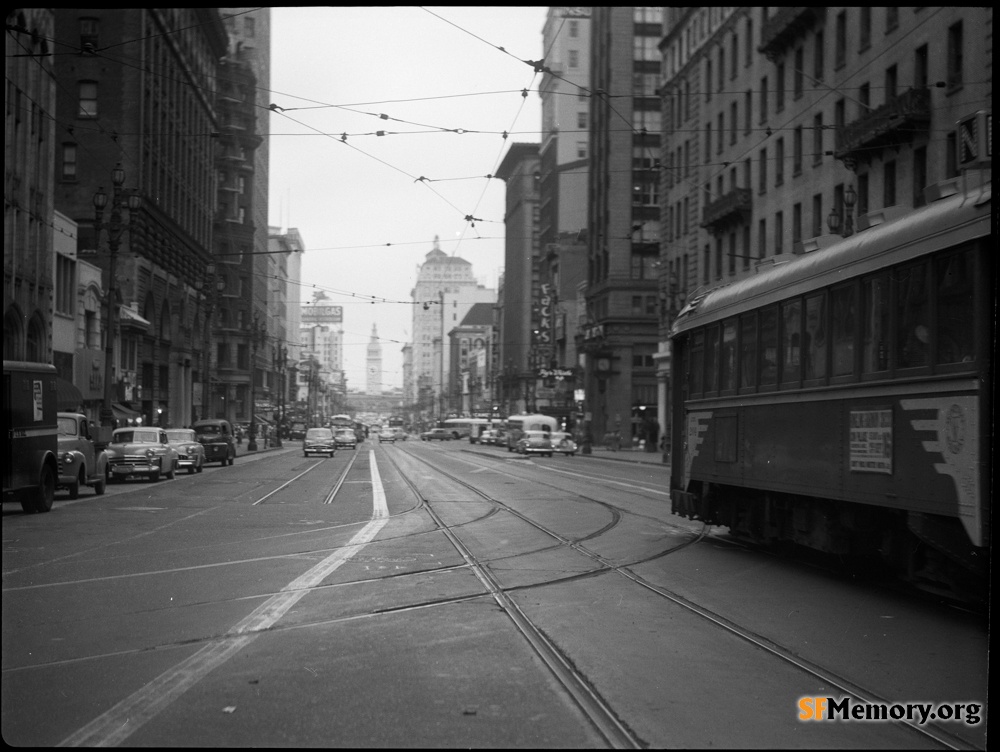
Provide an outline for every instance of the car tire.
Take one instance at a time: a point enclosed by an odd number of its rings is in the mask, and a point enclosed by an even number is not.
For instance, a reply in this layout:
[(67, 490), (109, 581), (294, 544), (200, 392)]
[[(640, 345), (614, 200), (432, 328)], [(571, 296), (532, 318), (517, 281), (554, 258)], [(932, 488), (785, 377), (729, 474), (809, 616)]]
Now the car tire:
[(195, 466), (192, 466), (188, 467), (188, 474), (190, 475), (195, 473), (197, 471), (196, 470)]
[(204, 468), (204, 464), (205, 463), (201, 462), (197, 465), (196, 470), (197, 473), (202, 473)]
[(231, 466), (234, 464), (235, 460), (235, 451), (233, 448), (230, 452), (228, 459), (228, 465)]
[(24, 497), (21, 503), (22, 509), (25, 513), (31, 514), (36, 513), (44, 513), (50, 511), (54, 502), (55, 490), (58, 480), (56, 472), (50, 464), (44, 464), (40, 471), (38, 488), (28, 496)]
[(69, 494), (69, 498), (74, 500), (79, 498), (79, 495), (81, 482), (79, 476), (73, 483), (68, 486)]

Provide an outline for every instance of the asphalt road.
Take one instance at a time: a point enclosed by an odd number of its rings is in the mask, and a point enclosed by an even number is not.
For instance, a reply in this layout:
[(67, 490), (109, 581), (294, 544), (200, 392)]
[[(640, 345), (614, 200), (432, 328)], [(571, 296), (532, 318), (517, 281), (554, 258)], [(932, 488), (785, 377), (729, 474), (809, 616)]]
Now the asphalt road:
[[(104, 497), (58, 498), (49, 515), (26, 515), (10, 504), (3, 513), (3, 739), (11, 745), (478, 747), (704, 747), (985, 748), (985, 708), (975, 724), (968, 707), (987, 698), (987, 630), (980, 617), (731, 543), (724, 532), (670, 515), (665, 470), (657, 457), (522, 458), (464, 442), (364, 445), (330, 459), (304, 458), (296, 445), (241, 455), (235, 465), (169, 481), (113, 484)], [(828, 698), (901, 707), (908, 703), (963, 704), (958, 721), (803, 720), (803, 699)]]

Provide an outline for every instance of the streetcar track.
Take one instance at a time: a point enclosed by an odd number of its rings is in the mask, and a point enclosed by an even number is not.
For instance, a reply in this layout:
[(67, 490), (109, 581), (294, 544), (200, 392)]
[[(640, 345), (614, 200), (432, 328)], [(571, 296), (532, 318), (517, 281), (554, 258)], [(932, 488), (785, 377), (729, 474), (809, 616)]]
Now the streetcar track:
[[(662, 551), (650, 557), (624, 564), (613, 564), (600, 555), (562, 537), (502, 502), (489, 496), (461, 478), (424, 458), (408, 452), (409, 456), (475, 493), (488, 502), (498, 505), (536, 529), (553, 537), (601, 565), (600, 569), (573, 575), (571, 579), (597, 576), (612, 572), (676, 605), (783, 662), (833, 687), (861, 703), (892, 704), (889, 700), (854, 683), (831, 670), (815, 664), (792, 651), (666, 588), (654, 584), (632, 571), (631, 567), (659, 558), (700, 541), (705, 537), (708, 526), (704, 525), (701, 534), (679, 546)], [(950, 749), (974, 748), (969, 742), (934, 723), (921, 724), (907, 719), (891, 721)], [(496, 584), (501, 595), (518, 590), (551, 586), (549, 582), (505, 588)], [(519, 628), (541, 633), (518, 608), (516, 613), (527, 622), (523, 627), (518, 623)], [(482, 571), (489, 578), (485, 584), (494, 582), (492, 575), (472, 557), (477, 575)], [(461, 544), (450, 530), (442, 526), (442, 530), (457, 548)], [(430, 515), (439, 520), (428, 503), (424, 503)], [(502, 602), (497, 601), (506, 612), (506, 601), (515, 606), (508, 598)], [(597, 500), (587, 499), (605, 507), (614, 506)], [(420, 492), (413, 486), (413, 491), (420, 497)], [(558, 654), (558, 649), (552, 644), (551, 649)]]

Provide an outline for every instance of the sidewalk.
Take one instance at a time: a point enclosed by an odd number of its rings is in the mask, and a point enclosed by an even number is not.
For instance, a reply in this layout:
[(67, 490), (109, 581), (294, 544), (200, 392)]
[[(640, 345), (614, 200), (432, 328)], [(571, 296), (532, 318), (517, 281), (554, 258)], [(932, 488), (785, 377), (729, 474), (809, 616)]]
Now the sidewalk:
[(591, 455), (586, 455), (582, 453), (582, 448), (578, 449), (577, 456), (589, 456), (628, 462), (648, 464), (665, 465), (662, 451), (650, 452), (632, 448), (623, 448), (617, 451), (613, 451), (604, 446), (593, 446)]

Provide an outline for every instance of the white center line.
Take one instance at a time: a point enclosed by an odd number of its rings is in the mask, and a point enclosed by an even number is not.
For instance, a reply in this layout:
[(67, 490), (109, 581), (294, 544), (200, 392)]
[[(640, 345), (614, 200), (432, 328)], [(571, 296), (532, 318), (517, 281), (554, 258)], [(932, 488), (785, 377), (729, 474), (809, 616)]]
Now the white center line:
[(231, 629), (226, 636), (207, 645), (62, 741), (59, 746), (111, 746), (119, 744), (170, 705), (186, 691), (253, 641), (261, 632), (274, 624), (297, 602), (325, 578), (358, 553), (371, 541), (388, 521), (389, 516), (386, 498), (376, 463), (374, 450), (369, 452), (373, 495), (373, 512), (371, 521), (351, 539), (349, 543), (291, 582)]

